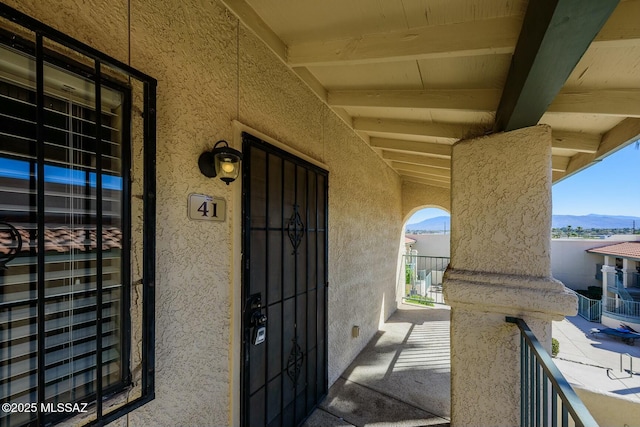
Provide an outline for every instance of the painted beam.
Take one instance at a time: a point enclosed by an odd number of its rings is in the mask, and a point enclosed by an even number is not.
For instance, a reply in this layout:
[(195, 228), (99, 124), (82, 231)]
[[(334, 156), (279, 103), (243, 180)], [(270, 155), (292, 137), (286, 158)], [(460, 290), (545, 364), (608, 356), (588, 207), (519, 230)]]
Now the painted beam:
[[(313, 41), (288, 44), (287, 61), (291, 66), (311, 66), (344, 65), (396, 61), (497, 54), (513, 54), (522, 24), (522, 18), (518, 16), (508, 16), (482, 20), (444, 25), (419, 27), (388, 32), (366, 34), (344, 39)], [(640, 28), (637, 24), (637, 20), (640, 15), (640, 0), (628, 0), (620, 3), (593, 42), (594, 46), (621, 47), (637, 45), (640, 38)]]
[(448, 189), (450, 188), (450, 183), (443, 182), (439, 181), (435, 181), (430, 179), (405, 175), (400, 174), (404, 182), (405, 181), (417, 183), (436, 187)]
[(568, 165), (570, 161), (570, 157), (561, 156), (557, 156), (556, 155), (552, 156), (552, 170), (558, 171), (562, 171), (563, 172), (567, 170)]
[[(495, 89), (456, 89), (452, 90), (350, 90), (328, 91), (327, 102), (331, 107), (361, 107), (442, 109), (491, 112), (496, 111), (500, 97), (500, 91)], [(605, 89), (587, 89), (577, 88), (560, 91), (546, 112), (556, 113), (602, 114), (625, 117), (640, 117), (640, 89), (636, 88)]]
[(343, 64), (349, 65), (376, 62), (439, 58), (457, 56), (467, 56), (512, 53), (517, 41), (522, 21), (518, 15), (458, 23), (413, 28), (381, 33), (372, 33), (344, 39), (305, 42), (288, 44), (287, 61), (291, 66), (309, 66)]
[(637, 46), (640, 41), (640, 25), (638, 25), (638, 17), (640, 17), (640, 0), (621, 1), (596, 37), (592, 45), (599, 47), (632, 47)]
[(395, 108), (420, 108), (449, 109), (475, 111), (495, 111), (500, 98), (500, 91), (496, 89), (453, 89), (451, 90), (343, 90), (329, 91), (327, 101), (330, 106), (349, 107), (372, 107)]
[(451, 169), (451, 159), (432, 157), (424, 155), (400, 153), (401, 152), (394, 152), (383, 150), (382, 153), (382, 158), (386, 160), (399, 162), (418, 165), (423, 165), (443, 169)]
[(548, 108), (547, 113), (565, 113), (598, 114), (615, 116), (636, 117), (640, 117), (640, 89), (636, 88), (604, 89), (587, 89), (578, 88), (562, 90)]
[(391, 162), (392, 168), (398, 171), (407, 172), (419, 173), (428, 176), (443, 178), (450, 181), (450, 170), (446, 169), (432, 167), (428, 166), (397, 162)]
[(529, 2), (518, 41), (496, 115), (494, 131), (507, 131), (535, 125), (558, 94), (576, 65), (614, 10), (620, 0), (538, 0)]
[(640, 137), (640, 119), (636, 118), (627, 118), (621, 122), (602, 136), (601, 142), (597, 152), (592, 154), (584, 153), (579, 153), (572, 157), (567, 167), (565, 177), (570, 176), (584, 169), (593, 163), (601, 160), (610, 154), (622, 148), (631, 142), (638, 140)]
[(438, 157), (449, 158), (451, 157), (451, 146), (443, 144), (423, 142), (409, 141), (402, 140), (371, 137), (370, 140), (370, 146), (374, 148), (397, 151), (411, 152)]
[(396, 170), (400, 175), (413, 177), (427, 179), (431, 180), (435, 182), (440, 182), (449, 184), (450, 182), (450, 178), (440, 177), (442, 176), (436, 176), (425, 174), (420, 172), (416, 172), (405, 170)]
[(601, 135), (578, 132), (561, 131), (553, 130), (552, 133), (552, 147), (586, 153), (595, 153), (600, 145)]
[(441, 123), (422, 121), (402, 120), (371, 118), (354, 118), (353, 123), (354, 130), (358, 131), (412, 135), (457, 139), (461, 139), (476, 136), (484, 132), (482, 125), (466, 124)]

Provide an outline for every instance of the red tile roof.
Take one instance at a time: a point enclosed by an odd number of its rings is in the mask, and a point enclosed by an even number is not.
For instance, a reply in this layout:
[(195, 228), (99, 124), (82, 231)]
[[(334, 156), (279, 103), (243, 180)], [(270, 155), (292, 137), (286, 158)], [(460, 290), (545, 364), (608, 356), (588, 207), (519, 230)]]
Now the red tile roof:
[(405, 244), (411, 244), (416, 242), (416, 240), (409, 237), (405, 237)]
[(640, 241), (636, 242), (625, 242), (589, 249), (586, 251), (592, 253), (597, 253), (605, 255), (610, 255), (625, 258), (636, 258), (640, 259)]
[[(95, 250), (97, 246), (95, 229), (86, 229), (82, 228), (72, 229), (67, 227), (45, 228), (45, 251), (53, 251), (61, 253), (70, 251), (74, 249), (78, 251), (86, 251)], [(111, 249), (122, 248), (121, 242), (122, 234), (119, 228), (112, 227), (103, 229), (102, 236), (102, 249), (107, 250)], [(12, 240), (9, 231), (0, 229), (0, 254), (9, 254), (12, 249), (16, 247), (16, 242)], [(37, 252), (37, 241), (30, 242), (29, 230), (22, 227), (17, 227), (22, 239), (22, 245), (21, 252), (30, 252), (32, 242), (34, 249)]]

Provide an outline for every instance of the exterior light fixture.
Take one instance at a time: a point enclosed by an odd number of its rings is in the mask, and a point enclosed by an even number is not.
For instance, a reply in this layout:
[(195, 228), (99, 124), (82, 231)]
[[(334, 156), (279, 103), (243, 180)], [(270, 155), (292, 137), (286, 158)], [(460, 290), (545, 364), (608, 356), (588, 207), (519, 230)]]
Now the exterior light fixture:
[(226, 140), (221, 140), (216, 143), (211, 151), (207, 151), (201, 154), (198, 160), (199, 167), (202, 174), (210, 178), (218, 176), (228, 185), (238, 177), (240, 170), (240, 162), (243, 156), (241, 152), (230, 147)]

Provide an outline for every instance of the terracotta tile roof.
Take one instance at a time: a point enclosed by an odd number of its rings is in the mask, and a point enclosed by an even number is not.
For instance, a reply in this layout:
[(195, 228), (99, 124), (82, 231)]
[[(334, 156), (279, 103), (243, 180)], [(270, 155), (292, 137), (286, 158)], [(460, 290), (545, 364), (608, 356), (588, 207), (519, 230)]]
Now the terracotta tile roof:
[(405, 242), (403, 243), (408, 244), (415, 243), (416, 241), (416, 240), (409, 237), (405, 237)]
[[(68, 252), (74, 249), (80, 251), (86, 251), (95, 250), (97, 246), (95, 229), (80, 228), (72, 229), (67, 227), (45, 228), (45, 252), (54, 251), (59, 253)], [(117, 249), (121, 249), (122, 231), (118, 228), (113, 227), (103, 229), (102, 236), (102, 250)], [(9, 231), (0, 229), (0, 254), (8, 254), (16, 244), (11, 238)], [(21, 252), (29, 252), (32, 246), (37, 252), (37, 241), (30, 242), (29, 230), (23, 227), (17, 227), (22, 239), (22, 245)]]
[(625, 242), (589, 249), (586, 251), (592, 253), (597, 253), (605, 255), (611, 255), (626, 258), (640, 258), (640, 241), (636, 242)]

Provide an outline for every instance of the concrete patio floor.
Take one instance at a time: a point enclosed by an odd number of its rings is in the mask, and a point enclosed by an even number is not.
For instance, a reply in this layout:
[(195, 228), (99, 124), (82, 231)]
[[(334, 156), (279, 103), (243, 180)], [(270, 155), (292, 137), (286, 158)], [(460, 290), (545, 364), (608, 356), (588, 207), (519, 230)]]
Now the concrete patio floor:
[(403, 304), (387, 321), (348, 368), (330, 389), (328, 395), (303, 426), (307, 427), (372, 426), (381, 427), (390, 426), (449, 426), (450, 406), (450, 349), (449, 342), (450, 310), (447, 306), (423, 307)]
[[(590, 389), (608, 392), (640, 401), (640, 342), (632, 346), (624, 343), (618, 338), (601, 334), (590, 334), (592, 328), (603, 329), (603, 324), (590, 322), (578, 316), (567, 318), (560, 322), (553, 322), (553, 336), (560, 342), (560, 351), (555, 361), (558, 367), (570, 383)], [(629, 356), (633, 358), (635, 375), (629, 375), (630, 360)], [(629, 354), (623, 357), (623, 370), (620, 369), (620, 354)], [(607, 368), (613, 369), (607, 376)]]

